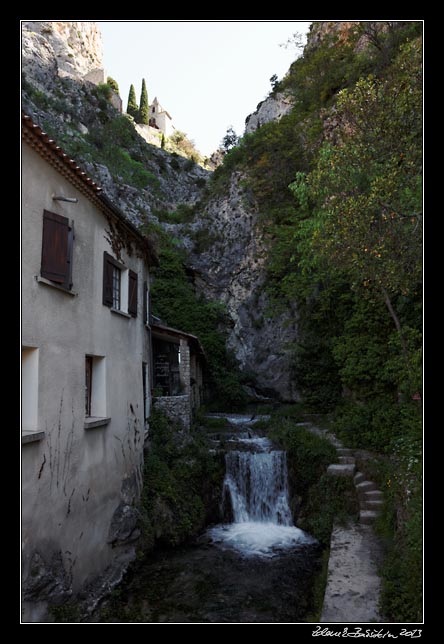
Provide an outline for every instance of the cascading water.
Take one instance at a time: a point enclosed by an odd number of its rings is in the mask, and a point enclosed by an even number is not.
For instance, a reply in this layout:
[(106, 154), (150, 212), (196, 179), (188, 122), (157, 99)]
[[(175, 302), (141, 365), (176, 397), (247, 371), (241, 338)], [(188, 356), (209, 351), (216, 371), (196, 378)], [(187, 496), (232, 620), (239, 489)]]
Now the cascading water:
[(231, 514), (233, 523), (216, 526), (209, 530), (209, 534), (217, 545), (233, 548), (245, 555), (254, 555), (272, 557), (284, 550), (303, 544), (313, 543), (314, 539), (293, 524), (288, 498), (286, 452), (272, 449), (270, 441), (266, 438), (243, 438), (244, 434), (234, 440), (242, 449), (233, 449), (226, 453), (226, 471), (223, 489), (224, 515)]
[(280, 525), (291, 526), (292, 520), (288, 500), (286, 454), (281, 451), (275, 451), (259, 453), (235, 451), (231, 451), (226, 454), (226, 474), (224, 484), (224, 501), (227, 497), (230, 499), (234, 522), (239, 523), (251, 521), (256, 522), (269, 522)]

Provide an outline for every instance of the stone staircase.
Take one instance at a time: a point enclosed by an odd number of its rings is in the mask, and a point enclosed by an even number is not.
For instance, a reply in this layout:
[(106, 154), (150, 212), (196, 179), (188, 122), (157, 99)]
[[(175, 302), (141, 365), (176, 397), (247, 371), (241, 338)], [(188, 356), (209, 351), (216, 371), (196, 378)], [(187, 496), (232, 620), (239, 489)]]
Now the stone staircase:
[(367, 479), (364, 473), (356, 470), (356, 460), (354, 456), (353, 450), (340, 446), (340, 443), (336, 438), (331, 441), (335, 446), (338, 454), (337, 462), (328, 466), (327, 473), (334, 476), (343, 476), (352, 477), (358, 497), (360, 506), (360, 512), (359, 523), (366, 525), (373, 524), (380, 512), (383, 504), (383, 493), (377, 487), (375, 483)]

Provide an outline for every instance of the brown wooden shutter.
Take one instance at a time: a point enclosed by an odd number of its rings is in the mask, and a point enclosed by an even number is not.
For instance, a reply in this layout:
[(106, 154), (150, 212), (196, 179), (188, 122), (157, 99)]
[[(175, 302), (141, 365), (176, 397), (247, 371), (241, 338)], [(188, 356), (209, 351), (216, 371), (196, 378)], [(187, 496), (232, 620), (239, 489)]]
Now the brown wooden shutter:
[(113, 304), (113, 268), (114, 262), (112, 257), (108, 253), (104, 252), (103, 275), (103, 304), (111, 308)]
[(44, 210), (43, 219), (42, 255), (41, 270), (41, 276), (52, 281), (70, 288), (71, 272), (72, 246), (72, 231), (69, 225), (69, 221), (66, 217)]
[(143, 282), (143, 321), (144, 323), (148, 323), (147, 314), (148, 316), (148, 304), (147, 300), (148, 296), (147, 285), (147, 281)]
[(130, 270), (129, 271), (128, 299), (128, 313), (132, 316), (137, 318), (138, 290), (138, 275), (134, 271)]

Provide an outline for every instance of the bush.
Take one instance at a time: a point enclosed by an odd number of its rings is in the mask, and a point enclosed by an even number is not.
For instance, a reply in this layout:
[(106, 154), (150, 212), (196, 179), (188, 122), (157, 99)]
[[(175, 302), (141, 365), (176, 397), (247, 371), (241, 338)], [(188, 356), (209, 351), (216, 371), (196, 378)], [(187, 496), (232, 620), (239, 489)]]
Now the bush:
[(206, 524), (207, 510), (211, 511), (211, 504), (213, 497), (220, 498), (224, 469), (223, 464), (209, 454), (206, 442), (199, 433), (185, 434), (160, 412), (154, 409), (150, 418), (150, 442), (144, 465), (144, 479), (140, 510), (142, 535), (139, 547), (145, 553), (157, 543), (165, 546), (175, 546), (198, 533)]
[(115, 93), (119, 94), (119, 87), (117, 81), (115, 81), (112, 77), (108, 76), (107, 79), (107, 84)]

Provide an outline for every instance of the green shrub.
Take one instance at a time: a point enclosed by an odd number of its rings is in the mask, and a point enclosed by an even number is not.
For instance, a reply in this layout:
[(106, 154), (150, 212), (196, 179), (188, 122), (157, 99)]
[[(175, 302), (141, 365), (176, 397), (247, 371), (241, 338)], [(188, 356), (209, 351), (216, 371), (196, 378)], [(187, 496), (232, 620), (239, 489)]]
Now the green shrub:
[(107, 79), (107, 84), (115, 93), (119, 94), (119, 87), (117, 81), (115, 81), (112, 77), (108, 76)]
[[(149, 446), (144, 465), (144, 481), (140, 509), (142, 537), (139, 547), (145, 554), (156, 543), (169, 546), (177, 545), (199, 532), (205, 525), (209, 499), (220, 494), (224, 472), (223, 463), (209, 454), (205, 439), (198, 433), (185, 434), (158, 410), (154, 409), (150, 418), (150, 437)], [(218, 491), (215, 496), (213, 486)]]

